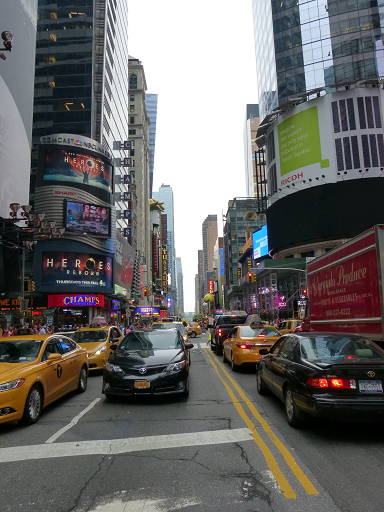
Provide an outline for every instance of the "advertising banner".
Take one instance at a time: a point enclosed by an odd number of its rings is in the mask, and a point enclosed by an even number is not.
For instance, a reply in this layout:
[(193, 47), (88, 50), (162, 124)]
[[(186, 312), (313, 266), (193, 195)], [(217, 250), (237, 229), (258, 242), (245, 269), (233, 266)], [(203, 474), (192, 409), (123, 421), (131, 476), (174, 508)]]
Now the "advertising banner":
[[(341, 258), (338, 252), (332, 255), (335, 261), (334, 266), (329, 260), (331, 256), (325, 261), (320, 269), (312, 271), (309, 265), (308, 285), (310, 300), (311, 327), (316, 331), (331, 332), (345, 332), (353, 334), (373, 334), (381, 332), (381, 312), (379, 282), (376, 251), (375, 247), (361, 255), (356, 251), (361, 251), (361, 241), (347, 247), (352, 257), (348, 258)], [(316, 269), (316, 260), (313, 261)]]
[(77, 203), (70, 201), (64, 201), (64, 205), (65, 209), (64, 214), (64, 223), (66, 231), (82, 234), (90, 234), (96, 236), (102, 236), (109, 237), (111, 234), (111, 208), (85, 203)]
[(104, 307), (104, 295), (77, 295), (68, 294), (66, 295), (48, 295), (48, 307), (68, 307), (72, 306), (79, 307), (87, 307), (91, 306)]
[(259, 230), (253, 233), (252, 237), (253, 249), (253, 259), (255, 259), (268, 255), (268, 239), (267, 226), (265, 225)]
[(162, 288), (163, 292), (167, 292), (168, 290), (168, 254), (167, 249), (163, 248), (162, 251)]
[(107, 192), (113, 193), (113, 168), (105, 159), (82, 152), (76, 150), (45, 148), (43, 175), (43, 182), (66, 182), (73, 185), (80, 184), (98, 188)]
[(121, 233), (117, 229), (117, 238), (114, 262), (115, 282), (115, 293), (121, 295), (128, 297), (130, 296), (133, 277), (135, 254), (135, 250), (127, 241)]
[(42, 252), (42, 260), (41, 287), (54, 287), (59, 290), (67, 288), (74, 292), (74, 287), (83, 288), (107, 289), (112, 287), (112, 258), (102, 255), (67, 252)]

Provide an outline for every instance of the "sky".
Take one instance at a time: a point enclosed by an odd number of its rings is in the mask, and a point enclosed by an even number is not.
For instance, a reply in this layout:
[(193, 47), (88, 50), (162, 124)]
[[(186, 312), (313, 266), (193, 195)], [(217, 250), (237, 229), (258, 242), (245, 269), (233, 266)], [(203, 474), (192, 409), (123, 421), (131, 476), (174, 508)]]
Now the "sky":
[(157, 191), (163, 183), (172, 187), (174, 196), (176, 256), (182, 259), (185, 312), (195, 311), (195, 278), (198, 262), (198, 250), (202, 248), (202, 223), (209, 214), (217, 214), (219, 237), (223, 230), (222, 214), (227, 212), (229, 199), (246, 196), (243, 134), (247, 104), (257, 103), (256, 71), (251, 0), (129, 0), (129, 54), (142, 61), (147, 82), (148, 92), (158, 94), (158, 103), (153, 190)]

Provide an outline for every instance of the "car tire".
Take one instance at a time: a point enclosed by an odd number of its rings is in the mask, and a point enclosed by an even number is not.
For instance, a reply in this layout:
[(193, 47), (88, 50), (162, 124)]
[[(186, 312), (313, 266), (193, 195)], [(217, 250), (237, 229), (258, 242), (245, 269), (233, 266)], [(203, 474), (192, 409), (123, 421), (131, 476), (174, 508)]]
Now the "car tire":
[(196, 333), (193, 331), (189, 331), (188, 334), (188, 336), (191, 336), (191, 338), (196, 338)]
[(191, 364), (191, 351), (189, 348), (188, 357), (188, 363), (190, 367)]
[(210, 345), (211, 351), (215, 351), (215, 346), (212, 342), (212, 338), (211, 337)]
[(188, 398), (189, 396), (189, 376), (186, 381), (185, 388), (186, 388), (182, 394), (183, 398)]
[(292, 391), (290, 387), (287, 387), (284, 394), (285, 398), (285, 410), (287, 421), (290, 426), (294, 428), (299, 428), (302, 424), (302, 417), (294, 401)]
[(36, 423), (40, 417), (43, 406), (43, 394), (42, 390), (40, 386), (35, 384), (30, 390), (27, 397), (25, 405), (24, 410), (22, 421), (25, 425), (30, 425)]
[(256, 370), (256, 383), (258, 394), (263, 395), (265, 395), (267, 392), (267, 388), (265, 384), (262, 379), (262, 372), (261, 367), (258, 367)]
[(88, 374), (86, 366), (83, 366), (81, 369), (79, 377), (77, 392), (78, 390), (78, 393), (83, 393), (86, 391), (87, 387)]
[(215, 346), (215, 352), (217, 356), (218, 356), (222, 355), (222, 351), (223, 349), (222, 345), (221, 345), (217, 342)]
[(236, 364), (235, 364), (233, 356), (233, 352), (231, 352), (231, 368), (233, 372), (237, 372), (239, 368), (240, 367)]

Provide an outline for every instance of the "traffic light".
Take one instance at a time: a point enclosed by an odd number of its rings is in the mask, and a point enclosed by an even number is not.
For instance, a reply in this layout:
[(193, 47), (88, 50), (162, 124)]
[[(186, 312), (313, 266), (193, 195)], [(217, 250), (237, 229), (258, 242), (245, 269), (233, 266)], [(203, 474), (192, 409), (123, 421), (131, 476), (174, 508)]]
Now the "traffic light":
[(150, 296), (150, 290), (146, 288), (144, 290), (144, 296)]
[(247, 277), (247, 283), (251, 283), (252, 281), (252, 275), (254, 275), (250, 272), (248, 272)]
[(30, 292), (31, 290), (31, 280), (28, 278), (24, 279), (24, 292)]
[(32, 279), (30, 282), (31, 284), (30, 291), (34, 292), (35, 290), (35, 283)]

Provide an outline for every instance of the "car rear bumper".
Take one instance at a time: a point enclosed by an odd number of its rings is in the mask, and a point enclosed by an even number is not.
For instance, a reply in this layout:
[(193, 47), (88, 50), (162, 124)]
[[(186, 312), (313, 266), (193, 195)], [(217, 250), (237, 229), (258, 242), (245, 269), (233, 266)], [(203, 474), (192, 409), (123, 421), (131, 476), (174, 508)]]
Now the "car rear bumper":
[(339, 398), (316, 396), (309, 400), (306, 400), (301, 397), (297, 396), (295, 402), (301, 410), (313, 416), (331, 419), (357, 421), (384, 421), (384, 396), (380, 397), (367, 397)]

